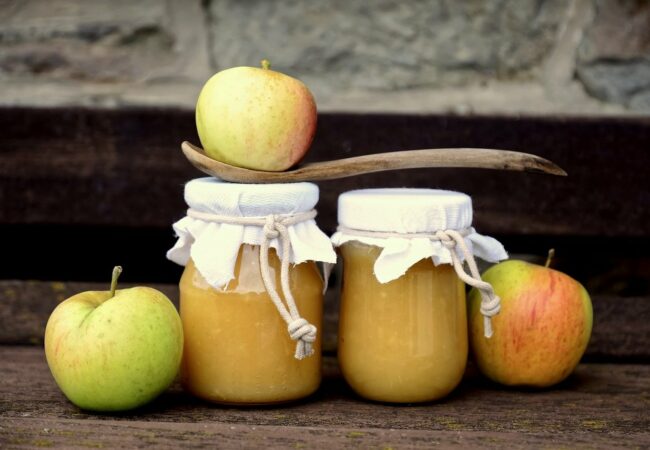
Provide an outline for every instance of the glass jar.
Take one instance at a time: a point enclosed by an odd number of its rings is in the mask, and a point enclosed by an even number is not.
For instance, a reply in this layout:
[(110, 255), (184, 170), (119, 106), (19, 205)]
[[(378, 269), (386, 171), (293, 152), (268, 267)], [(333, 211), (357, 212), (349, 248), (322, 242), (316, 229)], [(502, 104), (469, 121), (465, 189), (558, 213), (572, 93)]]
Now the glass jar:
[[(184, 351), (181, 377), (184, 388), (194, 395), (213, 402), (246, 405), (283, 403), (305, 397), (316, 391), (321, 381), (321, 336), (323, 301), (323, 281), (315, 261), (335, 262), (335, 255), (328, 239), (317, 227), (312, 217), (295, 223), (282, 222), (282, 217), (290, 218), (311, 211), (318, 198), (318, 187), (309, 183), (278, 185), (238, 185), (202, 179), (187, 183), (185, 194), (189, 207), (188, 216), (174, 225), (180, 241), (167, 255), (171, 259), (186, 266), (180, 282), (180, 311), (184, 332)], [(287, 320), (299, 320), (308, 328), (313, 326), (316, 332), (306, 354), (298, 356), (296, 336), (290, 336), (291, 327), (272, 299), (270, 290), (276, 292), (283, 304), (290, 310), (282, 280), (281, 256), (285, 237), (288, 241), (287, 268), (289, 294), (295, 303), (296, 316)], [(285, 223), (271, 230), (266, 230), (269, 222)], [(263, 278), (265, 269), (269, 274), (270, 286)], [(284, 238), (279, 231), (283, 226), (287, 230)], [(268, 254), (263, 252), (265, 238)]]
[[(436, 231), (452, 229), (465, 230), (464, 235), (471, 235), (471, 199), (465, 195), (446, 191), (399, 189), (379, 189), (347, 192), (339, 198), (339, 230), (332, 238), (335, 245), (339, 246), (343, 261), (343, 276), (339, 322), (338, 357), (343, 376), (352, 389), (362, 397), (376, 401), (400, 403), (425, 402), (442, 398), (451, 392), (462, 379), (468, 355), (467, 317), (464, 285), (451, 262), (449, 251), (435, 236)], [(506, 257), (499, 243), (474, 233), (473, 240), (496, 245), (499, 256)]]
[(465, 297), (465, 288), (451, 265), (435, 266), (431, 259), (420, 260), (401, 277), (385, 284), (379, 283), (373, 273), (373, 267), (382, 249), (351, 240), (340, 247), (344, 262), (339, 324), (338, 351), (339, 364), (345, 379), (355, 392), (368, 399), (389, 402), (424, 402), (444, 397), (456, 387), (463, 375), (467, 359), (468, 345)]
[[(287, 326), (278, 313), (267, 293), (260, 274), (259, 247), (243, 244), (240, 249), (235, 268), (235, 277), (224, 290), (218, 290), (210, 286), (191, 260), (186, 266), (180, 282), (180, 313), (183, 324), (185, 342), (182, 369), (182, 383), (187, 390), (198, 397), (221, 403), (246, 404), (266, 404), (290, 401), (305, 397), (316, 391), (321, 381), (321, 336), (319, 332), (314, 345), (314, 356), (302, 360), (294, 359), (295, 344), (286, 333)], [(292, 266), (290, 273), (290, 286), (301, 315), (318, 329), (322, 329), (323, 282), (315, 263), (311, 261)], [(280, 261), (273, 250), (270, 259), (271, 272), (277, 286), (280, 286)]]

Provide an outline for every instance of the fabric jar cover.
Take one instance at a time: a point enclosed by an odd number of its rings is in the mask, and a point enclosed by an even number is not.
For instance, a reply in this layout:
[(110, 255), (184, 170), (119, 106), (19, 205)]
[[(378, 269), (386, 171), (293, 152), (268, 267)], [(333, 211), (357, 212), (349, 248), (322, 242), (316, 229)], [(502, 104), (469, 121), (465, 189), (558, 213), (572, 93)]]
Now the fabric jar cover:
[[(394, 188), (392, 189), (369, 189), (350, 191), (342, 194), (338, 201), (338, 214), (339, 230), (331, 238), (333, 244), (337, 247), (349, 241), (356, 241), (383, 248), (374, 265), (374, 273), (379, 283), (386, 283), (401, 277), (414, 264), (424, 258), (431, 258), (435, 265), (444, 264), (452, 264), (452, 257), (449, 250), (441, 242), (426, 235), (432, 235), (438, 231), (454, 230), (463, 232), (465, 244), (473, 255), (490, 262), (497, 262), (508, 257), (503, 245), (493, 238), (478, 234), (472, 227), (473, 210), (471, 198), (465, 194), (446, 190)], [(354, 230), (369, 232), (366, 236)]]
[[(263, 218), (270, 215), (289, 215), (311, 211), (319, 200), (319, 188), (313, 183), (264, 184), (240, 184), (225, 182), (215, 178), (208, 177), (191, 180), (185, 187), (185, 200), (191, 210), (221, 216)], [(178, 239), (175, 245), (167, 253), (167, 258), (176, 263), (185, 266), (191, 257), (199, 272), (213, 288), (222, 289), (234, 278), (234, 268), (241, 244), (260, 245), (265, 238), (262, 226), (221, 223), (202, 220), (188, 215), (175, 223), (173, 227)], [(314, 218), (287, 226), (291, 246), (289, 262), (297, 264), (307, 261), (315, 261), (332, 264), (336, 262), (336, 254), (329, 239), (318, 227)], [(277, 252), (280, 258), (284, 257), (280, 243), (277, 237), (269, 243)]]

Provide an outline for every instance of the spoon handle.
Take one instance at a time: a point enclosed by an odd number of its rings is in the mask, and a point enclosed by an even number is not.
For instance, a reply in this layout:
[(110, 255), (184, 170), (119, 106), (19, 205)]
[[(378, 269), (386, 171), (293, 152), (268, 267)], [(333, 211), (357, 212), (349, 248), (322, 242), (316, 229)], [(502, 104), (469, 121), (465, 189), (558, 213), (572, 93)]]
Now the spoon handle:
[(336, 179), (359, 174), (401, 169), (424, 168), (480, 168), (532, 172), (566, 176), (566, 172), (551, 161), (532, 154), (504, 150), (473, 148), (441, 148), (436, 149), (408, 150), (366, 155), (330, 161), (310, 163), (291, 171), (296, 180), (303, 175), (312, 179)]
[(281, 172), (271, 172), (251, 170), (230, 165), (208, 157), (201, 148), (195, 146), (188, 142), (183, 142), (181, 147), (188, 160), (199, 170), (227, 181), (249, 183), (273, 183), (327, 180), (338, 179), (368, 173), (402, 169), (423, 168), (480, 168), (534, 172), (565, 176), (566, 172), (550, 161), (532, 154), (503, 150), (472, 148), (448, 148), (399, 151), (366, 155), (329, 161), (309, 163), (292, 170)]

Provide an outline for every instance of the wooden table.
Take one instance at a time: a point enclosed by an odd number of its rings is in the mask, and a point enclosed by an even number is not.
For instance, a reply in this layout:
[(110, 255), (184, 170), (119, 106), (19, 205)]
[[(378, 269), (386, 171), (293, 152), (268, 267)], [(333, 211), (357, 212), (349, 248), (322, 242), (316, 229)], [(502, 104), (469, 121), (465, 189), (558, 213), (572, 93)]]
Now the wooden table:
[(192, 398), (176, 387), (142, 410), (132, 413), (116, 415), (86, 414), (67, 402), (56, 386), (48, 370), (42, 349), (37, 347), (3, 346), (0, 350), (0, 371), (3, 381), (0, 387), (0, 444), (3, 448), (40, 447), (78, 448), (137, 447), (175, 448), (192, 446), (262, 448), (428, 448), (439, 445), (444, 446), (511, 448), (607, 448), (620, 447), (641, 448), (650, 446), (650, 365), (583, 363), (569, 380), (550, 390), (532, 391), (505, 389), (485, 382), (477, 374), (470, 374), (450, 397), (441, 402), (425, 405), (397, 406), (370, 403), (357, 398), (346, 386), (339, 375), (334, 357), (326, 358), (323, 384), (316, 395), (298, 404), (260, 408), (236, 408), (211, 405)]
[(323, 384), (316, 395), (297, 404), (260, 408), (236, 408), (211, 405), (188, 396), (177, 385), (142, 410), (123, 414), (87, 414), (67, 402), (51, 378), (41, 346), (46, 319), (58, 302), (79, 291), (106, 288), (112, 265), (123, 264), (125, 283), (154, 285), (176, 300), (180, 269), (165, 260), (164, 253), (174, 240), (169, 224), (183, 215), (182, 183), (197, 174), (183, 159), (177, 146), (183, 138), (196, 141), (191, 111), (156, 110), (0, 109), (0, 232), (4, 239), (0, 283), (0, 448), (228, 447), (259, 448), (429, 448), (435, 446), (539, 448), (650, 448), (650, 184), (647, 179), (650, 162), (650, 119), (524, 118), (366, 115), (322, 115), (311, 159), (350, 156), (364, 152), (436, 146), (492, 146), (532, 152), (551, 159), (569, 171), (568, 179), (472, 170), (410, 171), (389, 176), (371, 175), (352, 180), (322, 183), (319, 222), (328, 233), (334, 229), (336, 195), (354, 187), (394, 186), (443, 187), (469, 192), (474, 198), (476, 228), (500, 238), (516, 257), (543, 259), (549, 245), (558, 249), (557, 267), (584, 282), (592, 295), (595, 313), (594, 333), (583, 362), (567, 381), (547, 391), (507, 389), (488, 383), (470, 367), (460, 387), (449, 398), (433, 404), (397, 406), (364, 402), (345, 386), (336, 365), (337, 275), (328, 294), (324, 332), (325, 367)]

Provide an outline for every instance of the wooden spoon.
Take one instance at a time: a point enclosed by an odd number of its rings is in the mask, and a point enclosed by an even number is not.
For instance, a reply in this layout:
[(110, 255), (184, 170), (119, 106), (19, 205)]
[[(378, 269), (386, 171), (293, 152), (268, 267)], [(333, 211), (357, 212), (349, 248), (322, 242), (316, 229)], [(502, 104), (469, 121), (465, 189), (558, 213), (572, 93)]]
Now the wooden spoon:
[(532, 172), (566, 176), (566, 172), (549, 160), (531, 154), (502, 150), (471, 148), (448, 148), (399, 151), (366, 155), (329, 161), (309, 163), (287, 171), (275, 172), (254, 170), (233, 166), (216, 160), (207, 156), (203, 149), (185, 141), (181, 146), (183, 152), (191, 164), (203, 172), (226, 181), (244, 183), (273, 183), (328, 180), (343, 178), (368, 173), (401, 169), (424, 168), (450, 168), (454, 167), (495, 169)]

